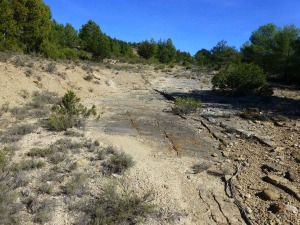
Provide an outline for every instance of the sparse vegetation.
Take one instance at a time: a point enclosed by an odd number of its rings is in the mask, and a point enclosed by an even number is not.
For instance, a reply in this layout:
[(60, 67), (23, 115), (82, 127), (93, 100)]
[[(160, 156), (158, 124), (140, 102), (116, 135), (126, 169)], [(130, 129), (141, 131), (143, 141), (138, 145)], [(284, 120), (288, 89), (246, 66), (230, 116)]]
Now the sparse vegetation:
[(64, 190), (67, 195), (73, 195), (82, 196), (87, 191), (86, 188), (86, 182), (88, 178), (88, 176), (87, 174), (79, 173), (81, 174), (76, 174), (66, 185)]
[(44, 162), (40, 160), (31, 159), (27, 160), (21, 161), (18, 163), (14, 163), (12, 164), (11, 169), (13, 171), (20, 172), (18, 171), (29, 170), (36, 169), (44, 167), (46, 165), (45, 162)]
[(118, 174), (122, 174), (128, 169), (134, 165), (134, 163), (132, 157), (128, 155), (123, 152), (119, 152), (112, 155), (108, 161), (103, 163), (102, 165), (105, 173), (110, 174), (114, 173)]
[(44, 107), (46, 105), (54, 104), (58, 103), (59, 100), (57, 94), (52, 92), (46, 91), (42, 91), (44, 92), (33, 92), (32, 97), (32, 99), (30, 103), (29, 102), (29, 106), (33, 108), (34, 109), (40, 109)]
[(64, 135), (68, 136), (79, 137), (84, 137), (84, 133), (83, 133), (73, 130), (68, 129), (68, 130), (64, 132)]
[(46, 183), (42, 184), (39, 188), (39, 192), (49, 194), (53, 193), (52, 192), (52, 185), (48, 183)]
[(198, 110), (202, 105), (201, 101), (197, 100), (193, 99), (195, 98), (188, 97), (186, 98), (178, 97), (175, 101), (174, 106), (172, 109), (173, 113), (174, 113), (177, 115), (192, 113)]
[(27, 154), (28, 156), (35, 157), (45, 157), (54, 153), (54, 149), (52, 148), (32, 148)]
[(4, 143), (7, 143), (19, 141), (23, 136), (31, 133), (35, 131), (33, 130), (36, 130), (37, 126), (32, 124), (21, 124), (12, 127), (6, 131), (6, 132), (1, 135), (0, 141)]
[(123, 186), (118, 193), (116, 186), (111, 184), (104, 189), (104, 193), (100, 201), (96, 205), (92, 215), (93, 220), (92, 223), (93, 225), (116, 224), (135, 224), (142, 221), (148, 214), (154, 211), (154, 206), (151, 202), (151, 192), (147, 192), (145, 195), (139, 196), (132, 191), (127, 188)]
[(27, 68), (25, 72), (25, 74), (27, 77), (31, 77), (33, 74), (33, 70), (31, 68)]
[(16, 218), (14, 218), (15, 213), (18, 211), (19, 205), (15, 203), (15, 199), (17, 198), (17, 193), (16, 195), (15, 191), (10, 190), (9, 184), (2, 181), (1, 183), (0, 181), (0, 218), (1, 224), (10, 225), (10, 224), (14, 224), (16, 220)]
[(56, 64), (53, 62), (51, 62), (46, 66), (45, 71), (49, 73), (53, 73), (56, 72), (57, 68), (56, 69)]

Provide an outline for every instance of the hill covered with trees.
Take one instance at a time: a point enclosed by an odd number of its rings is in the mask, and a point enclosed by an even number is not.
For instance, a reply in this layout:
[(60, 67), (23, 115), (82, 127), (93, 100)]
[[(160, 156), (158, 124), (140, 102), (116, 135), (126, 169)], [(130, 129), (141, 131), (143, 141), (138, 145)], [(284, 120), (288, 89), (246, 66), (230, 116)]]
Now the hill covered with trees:
[[(111, 37), (103, 32), (98, 24), (94, 21), (90, 20), (77, 31), (71, 23), (61, 24), (52, 18), (50, 7), (44, 4), (43, 0), (2, 0), (0, 3), (0, 21), (6, 21), (0, 24), (0, 51), (7, 51), (20, 52), (28, 54), (34, 53), (46, 57), (54, 59), (69, 59), (100, 60), (107, 58), (143, 59), (150, 63), (157, 63), (170, 64), (179, 63), (190, 68), (190, 65), (194, 64), (201, 67), (206, 67), (219, 70), (226, 67), (231, 64), (238, 64), (244, 62), (253, 63), (262, 68), (267, 75), (268, 79), (273, 78), (283, 80), (290, 83), (300, 83), (300, 29), (292, 25), (288, 25), (283, 27), (279, 27), (272, 23), (260, 26), (257, 30), (253, 31), (248, 41), (242, 46), (240, 50), (233, 46), (229, 46), (225, 40), (220, 41), (211, 50), (201, 49), (193, 56), (189, 53), (176, 49), (171, 39), (154, 41), (154, 39), (142, 41), (138, 43), (130, 43)], [(134, 49), (138, 51), (138, 55), (134, 54)]]

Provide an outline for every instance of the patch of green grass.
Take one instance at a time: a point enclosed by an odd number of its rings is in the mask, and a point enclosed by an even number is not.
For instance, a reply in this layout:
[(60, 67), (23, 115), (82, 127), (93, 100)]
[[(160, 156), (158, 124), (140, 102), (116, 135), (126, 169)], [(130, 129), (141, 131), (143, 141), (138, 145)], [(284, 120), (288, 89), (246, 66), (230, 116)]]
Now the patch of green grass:
[(180, 97), (175, 100), (174, 106), (172, 109), (173, 113), (177, 115), (186, 114), (195, 112), (202, 106), (202, 102), (193, 98), (189, 97), (185, 98)]

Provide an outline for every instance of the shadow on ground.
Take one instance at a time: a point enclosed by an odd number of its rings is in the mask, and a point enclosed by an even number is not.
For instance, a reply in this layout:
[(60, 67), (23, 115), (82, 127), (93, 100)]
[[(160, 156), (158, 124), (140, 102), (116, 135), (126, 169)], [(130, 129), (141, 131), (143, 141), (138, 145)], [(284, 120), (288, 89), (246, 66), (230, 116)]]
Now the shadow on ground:
[(262, 112), (276, 116), (281, 116), (286, 117), (290, 119), (300, 119), (300, 100), (297, 100), (283, 97), (273, 96), (244, 95), (242, 96), (226, 95), (219, 92), (207, 90), (188, 93), (181, 93), (179, 92), (167, 93), (175, 98), (180, 97), (192, 97), (196, 99), (200, 100), (204, 103), (202, 108), (217, 108), (220, 110), (226, 110), (241, 111), (250, 108), (255, 108)]

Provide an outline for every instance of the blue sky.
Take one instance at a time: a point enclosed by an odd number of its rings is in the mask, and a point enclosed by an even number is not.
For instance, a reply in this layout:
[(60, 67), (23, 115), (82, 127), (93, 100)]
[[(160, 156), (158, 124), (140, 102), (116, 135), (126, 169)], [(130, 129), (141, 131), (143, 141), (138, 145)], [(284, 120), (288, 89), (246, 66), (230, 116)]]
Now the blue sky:
[(300, 0), (138, 0), (48, 0), (43, 1), (51, 7), (52, 15), (59, 23), (70, 23), (78, 30), (90, 19), (96, 22), (100, 27), (103, 32), (112, 37), (130, 42), (137, 42), (148, 39), (154, 38), (155, 40), (171, 38), (175, 46), (182, 51), (187, 51), (194, 54), (202, 48), (210, 49), (223, 39), (227, 41), (230, 46), (235, 46), (238, 48), (249, 39), (251, 32), (255, 30), (260, 26), (271, 22), (281, 26), (293, 24), (300, 28)]

